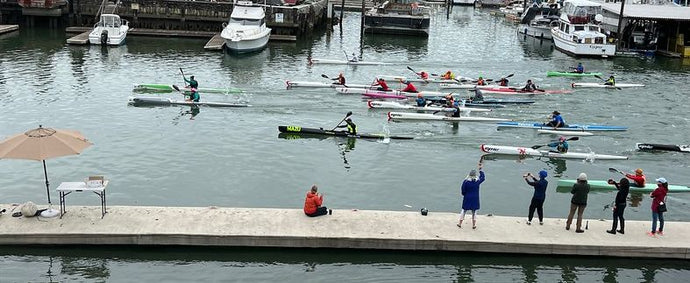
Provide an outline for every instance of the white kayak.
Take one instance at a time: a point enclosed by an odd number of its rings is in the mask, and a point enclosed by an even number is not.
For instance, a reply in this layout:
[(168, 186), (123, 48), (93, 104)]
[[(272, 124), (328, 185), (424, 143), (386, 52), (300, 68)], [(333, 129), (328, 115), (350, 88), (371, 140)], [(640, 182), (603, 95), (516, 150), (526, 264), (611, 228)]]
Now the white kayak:
[(372, 85), (356, 84), (348, 84), (344, 85), (332, 83), (315, 82), (303, 81), (285, 81), (288, 89), (297, 87), (314, 88), (335, 88), (339, 87), (360, 88), (372, 88)]
[[(380, 109), (404, 109), (420, 111), (436, 112), (437, 111), (448, 112), (452, 112), (455, 110), (452, 108), (436, 106), (424, 106), (424, 107), (406, 104), (390, 101), (368, 101), (367, 104), (369, 108)], [(488, 112), (492, 109), (482, 108), (459, 107), (460, 111), (465, 112)]]
[(618, 84), (618, 83), (614, 86), (610, 85), (606, 85), (602, 83), (573, 83), (570, 85), (574, 88), (626, 88), (639, 87), (643, 87), (646, 85), (642, 84)]
[(516, 88), (514, 87), (507, 86), (489, 85), (483, 85), (469, 84), (445, 83), (441, 83), (439, 86), (440, 89), (477, 89), (475, 88), (483, 89), (504, 88)]
[(418, 78), (408, 78), (403, 76), (387, 75), (380, 75), (376, 78), (381, 78), (395, 82), (402, 80), (404, 81), (406, 80), (410, 82), (423, 83), (439, 83), (452, 84), (457, 83), (459, 79), (457, 80), (449, 80), (438, 78), (430, 78), (426, 79)]
[(331, 64), (352, 65), (384, 65), (388, 63), (370, 61), (359, 61), (341, 60), (325, 59), (313, 58), (309, 60), (310, 65), (311, 64)]
[(526, 147), (503, 146), (482, 144), (479, 149), (483, 152), (491, 154), (496, 154), (515, 155), (523, 157), (527, 156), (555, 158), (572, 159), (581, 159), (594, 160), (598, 159), (603, 160), (627, 160), (628, 156), (610, 155), (598, 154), (592, 153), (574, 152), (560, 153), (547, 150), (540, 150)]
[(419, 120), (442, 121), (449, 121), (454, 122), (458, 121), (467, 122), (488, 122), (511, 121), (508, 119), (499, 118), (481, 117), (471, 117), (467, 116), (455, 117), (450, 117), (443, 115), (439, 115), (420, 113), (394, 112), (389, 112), (387, 115), (389, 120)]
[(363, 94), (367, 93), (372, 94), (384, 94), (394, 96), (417, 97), (419, 93), (424, 97), (443, 97), (450, 94), (452, 93), (446, 93), (431, 91), (422, 91), (417, 93), (407, 92), (403, 92), (399, 90), (383, 91), (372, 89), (357, 88), (347, 87), (335, 87), (336, 92), (344, 94)]
[(554, 130), (542, 129), (538, 129), (537, 132), (541, 134), (552, 134), (556, 135), (573, 136), (593, 136), (594, 134), (590, 132), (578, 131), (564, 131)]
[(221, 107), (247, 107), (251, 105), (245, 103), (231, 102), (221, 102), (199, 101), (199, 102), (180, 100), (175, 100), (170, 98), (160, 97), (156, 97), (137, 96), (133, 97), (128, 97), (128, 104), (134, 106), (173, 106), (177, 105), (188, 106), (198, 106)]

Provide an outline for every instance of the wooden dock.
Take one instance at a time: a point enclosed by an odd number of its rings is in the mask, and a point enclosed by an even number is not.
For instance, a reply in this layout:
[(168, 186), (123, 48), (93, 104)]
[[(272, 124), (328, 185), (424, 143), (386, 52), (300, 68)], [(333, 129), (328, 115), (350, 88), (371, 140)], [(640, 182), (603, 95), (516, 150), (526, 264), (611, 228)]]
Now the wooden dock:
[(0, 25), (0, 34), (3, 34), (11, 32), (16, 31), (20, 28), (19, 27), (18, 25)]
[(205, 50), (222, 50), (224, 46), (225, 43), (223, 39), (220, 35), (220, 33), (219, 33), (217, 34), (216, 34), (208, 41), (204, 47)]
[(68, 44), (81, 45), (85, 45), (89, 43), (88, 36), (89, 38), (90, 30), (87, 31), (85, 31), (75, 36), (68, 38), (67, 41)]

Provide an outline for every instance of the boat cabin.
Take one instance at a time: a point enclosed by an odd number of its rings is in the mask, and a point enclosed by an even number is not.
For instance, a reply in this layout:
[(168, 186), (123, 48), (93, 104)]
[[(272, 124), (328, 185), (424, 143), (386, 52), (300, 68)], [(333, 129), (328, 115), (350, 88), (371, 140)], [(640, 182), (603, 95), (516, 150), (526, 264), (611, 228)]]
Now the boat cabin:
[(122, 21), (118, 15), (112, 14), (101, 14), (100, 19), (98, 23), (96, 23), (96, 27), (101, 27), (118, 28), (122, 25)]
[(265, 13), (263, 7), (257, 6), (253, 6), (253, 3), (249, 1), (238, 1), (234, 7), (230, 18), (228, 24), (232, 24), (246, 26), (261, 26), (265, 24)]

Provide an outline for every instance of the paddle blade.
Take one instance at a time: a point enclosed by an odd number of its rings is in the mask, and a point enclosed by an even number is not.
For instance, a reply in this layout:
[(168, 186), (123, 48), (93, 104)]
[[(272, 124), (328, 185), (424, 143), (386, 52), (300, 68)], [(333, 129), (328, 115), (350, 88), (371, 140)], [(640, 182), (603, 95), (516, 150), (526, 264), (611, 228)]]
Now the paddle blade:
[(614, 168), (611, 167), (607, 169), (611, 172), (620, 172), (620, 171)]
[(406, 66), (408, 70), (409, 70), (416, 73), (416, 71), (409, 66)]
[(537, 149), (542, 147), (545, 145), (537, 145), (530, 147), (533, 149)]
[(579, 137), (575, 136), (570, 138), (566, 139), (569, 141), (578, 141), (579, 139)]
[(323, 74), (321, 74), (321, 77), (328, 79), (330, 78), (326, 75), (324, 74)]
[(179, 92), (180, 90), (178, 86), (174, 85), (171, 86), (175, 89), (175, 90)]
[(604, 79), (598, 75), (595, 75), (593, 76), (603, 81), (605, 81), (605, 79)]
[(353, 114), (352, 111), (348, 111), (350, 112), (347, 112), (346, 117), (348, 117), (352, 115)]
[(512, 73), (503, 78), (509, 78), (515, 75)]

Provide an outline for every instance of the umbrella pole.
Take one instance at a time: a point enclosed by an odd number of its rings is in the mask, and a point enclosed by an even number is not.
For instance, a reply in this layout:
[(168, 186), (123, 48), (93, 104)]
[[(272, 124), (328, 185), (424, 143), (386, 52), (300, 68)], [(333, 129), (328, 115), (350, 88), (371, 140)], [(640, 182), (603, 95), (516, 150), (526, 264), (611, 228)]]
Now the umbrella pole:
[(47, 173), (46, 165), (45, 160), (41, 160), (43, 161), (44, 174), (45, 178), (46, 189), (47, 191), (48, 201), (49, 205), (52, 205), (50, 197), (49, 187), (49, 183)]

